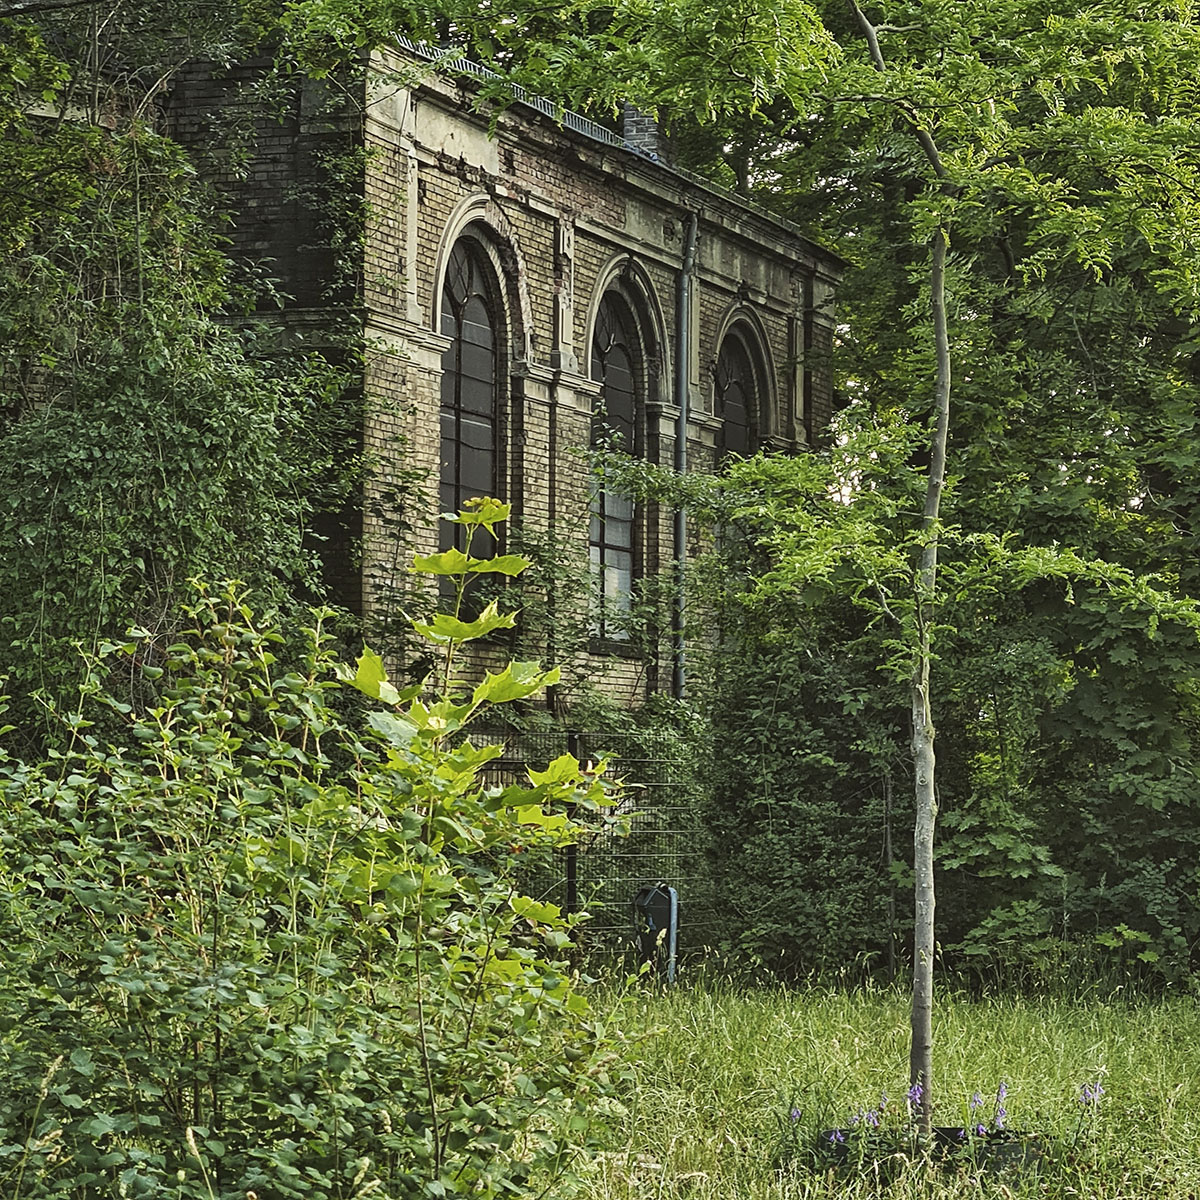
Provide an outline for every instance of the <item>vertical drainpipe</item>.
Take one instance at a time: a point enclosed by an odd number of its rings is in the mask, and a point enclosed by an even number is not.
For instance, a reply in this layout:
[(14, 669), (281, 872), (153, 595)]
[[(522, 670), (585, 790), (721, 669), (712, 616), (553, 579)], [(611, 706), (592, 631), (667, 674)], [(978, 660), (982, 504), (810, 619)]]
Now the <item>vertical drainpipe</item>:
[[(675, 399), (678, 410), (675, 443), (675, 471), (681, 475), (687, 471), (687, 443), (689, 416), (689, 382), (692, 321), (692, 287), (699, 215), (693, 210), (688, 215), (682, 266), (677, 281), (676, 361)], [(685, 601), (686, 517), (683, 507), (677, 507), (674, 517), (674, 559), (677, 578), (673, 609), (673, 695), (682, 699), (685, 689), (685, 652), (684, 637)]]

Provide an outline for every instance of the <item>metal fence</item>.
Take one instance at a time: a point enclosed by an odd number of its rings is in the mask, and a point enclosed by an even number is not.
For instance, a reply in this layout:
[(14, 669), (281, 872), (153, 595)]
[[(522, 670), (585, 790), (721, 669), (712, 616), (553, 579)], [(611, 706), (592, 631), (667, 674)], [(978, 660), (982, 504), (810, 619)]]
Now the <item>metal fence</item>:
[(514, 100), (534, 109), (591, 139), (615, 146), (636, 150), (612, 130), (576, 112), (567, 109), (516, 84), (506, 80), (494, 71), (449, 49), (415, 41), (404, 35), (395, 35), (395, 41), (404, 50), (433, 64), (441, 71), (448, 74), (462, 74), (503, 84)]
[(602, 832), (556, 853), (550, 862), (530, 872), (530, 890), (568, 911), (586, 910), (592, 916), (581, 939), (590, 951), (620, 953), (630, 949), (633, 941), (632, 901), (644, 886), (665, 883), (678, 889), (681, 905), (679, 952), (698, 949), (709, 926), (711, 884), (706, 833), (698, 809), (694, 772), (676, 744), (642, 733), (487, 730), (486, 740), (505, 744), (504, 756), (488, 765), (488, 782), (496, 785), (525, 781), (527, 769), (541, 770), (562, 753), (570, 752), (581, 761), (609, 759), (609, 776), (626, 784), (619, 809), (628, 833)]

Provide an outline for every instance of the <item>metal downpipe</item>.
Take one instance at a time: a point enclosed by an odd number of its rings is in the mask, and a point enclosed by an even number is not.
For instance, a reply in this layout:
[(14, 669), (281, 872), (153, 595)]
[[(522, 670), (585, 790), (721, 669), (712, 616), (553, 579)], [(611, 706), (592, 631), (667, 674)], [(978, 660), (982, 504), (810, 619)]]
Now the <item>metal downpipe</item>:
[[(675, 398), (677, 409), (674, 467), (677, 473), (684, 474), (687, 469), (687, 445), (689, 414), (689, 376), (692, 323), (692, 281), (698, 232), (698, 214), (693, 210), (689, 215), (682, 264), (677, 281), (677, 300)], [(676, 575), (672, 625), (673, 641), (672, 691), (676, 698), (683, 698), (686, 682), (685, 643), (685, 571), (687, 526), (685, 510), (680, 505), (674, 515), (674, 562)]]

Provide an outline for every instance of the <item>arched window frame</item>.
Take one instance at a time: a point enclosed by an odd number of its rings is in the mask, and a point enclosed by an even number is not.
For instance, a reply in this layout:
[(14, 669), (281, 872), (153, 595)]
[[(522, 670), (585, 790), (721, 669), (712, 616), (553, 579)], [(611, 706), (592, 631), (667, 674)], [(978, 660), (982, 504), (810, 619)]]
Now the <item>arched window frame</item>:
[[(446, 257), (438, 300), (438, 330), (450, 342), (443, 353), (439, 411), (440, 441), (439, 499), (441, 511), (457, 512), (465, 500), (478, 495), (506, 496), (506, 418), (509, 387), (509, 322), (495, 249), (470, 226), (455, 239)], [(464, 527), (443, 521), (439, 533), (441, 549), (463, 545)], [(486, 555), (496, 548), (482, 533), (472, 543), (475, 555)]]
[[(718, 439), (718, 458), (723, 459), (734, 454), (754, 454), (774, 432), (774, 392), (770, 385), (772, 374), (769, 368), (761, 334), (746, 318), (729, 322), (719, 343), (718, 353), (713, 365), (713, 414), (722, 422)], [(744, 437), (730, 436), (736, 429), (745, 429)], [(744, 420), (735, 419), (740, 411)], [(740, 395), (740, 404), (734, 399)]]
[[(646, 408), (654, 357), (637, 301), (618, 285), (605, 289), (596, 308), (589, 348), (590, 377), (601, 387), (594, 401), (591, 440), (593, 448), (611, 445), (634, 457), (645, 457), (647, 450)], [(629, 643), (634, 588), (641, 575), (644, 535), (642, 506), (600, 481), (591, 499), (589, 531), (589, 550), (593, 587), (592, 635), (605, 643)]]

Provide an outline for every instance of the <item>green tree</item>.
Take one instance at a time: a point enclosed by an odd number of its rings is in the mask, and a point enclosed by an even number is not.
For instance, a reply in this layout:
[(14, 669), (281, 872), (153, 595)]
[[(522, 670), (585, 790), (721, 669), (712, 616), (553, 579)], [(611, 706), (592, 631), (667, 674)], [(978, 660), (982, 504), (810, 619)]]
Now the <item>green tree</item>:
[[(897, 148), (895, 189), (905, 197), (907, 264), (914, 265), (920, 245), (929, 243), (927, 351), (901, 402), (914, 407), (919, 381), (933, 367), (928, 481), (913, 579), (916, 589), (907, 641), (912, 647), (914, 767), (917, 809), (912, 1082), (923, 1086), (922, 1117), (930, 1120), (933, 887), (934, 756), (930, 678), (942, 488), (949, 426), (951, 345), (945, 295), (947, 245), (952, 240), (959, 252), (958, 278), (968, 277), (990, 241), (1000, 243), (1014, 260), (1009, 285), (1019, 304), (1059, 262), (1073, 263), (1101, 277), (1130, 249), (1157, 262), (1147, 281), (1179, 314), (1193, 313), (1197, 299), (1195, 250), (1177, 231), (1194, 225), (1196, 162), (1184, 124), (1198, 47), (1197, 29), (1171, 5), (1152, 13), (1119, 5), (1050, 15), (1021, 5), (915, 5), (890, 5), (878, 19), (851, 5), (853, 23), (842, 40), (847, 60), (828, 88), (834, 114), (852, 105), (875, 116), (876, 137), (911, 135), (917, 157)], [(1080, 186), (1075, 147), (1103, 147), (1103, 157), (1087, 188)], [(957, 353), (963, 374), (976, 369), (972, 346)], [(1106, 52), (1081, 56), (1079, 46)], [(1139, 218), (1131, 222), (1131, 191)]]
[[(1194, 780), (1196, 648), (1190, 606), (1173, 598), (1193, 593), (1194, 504), (1189, 474), (1197, 409), (1190, 340), (1197, 303), (1197, 156), (1191, 116), (1200, 38), (1190, 12), (1117, 3), (1067, 10), (1022, 5), (910, 3), (822, 8), (829, 47), (822, 70), (780, 74), (744, 113), (718, 117), (714, 134), (690, 141), (702, 166), (720, 145), (738, 149), (735, 176), (760, 198), (834, 238), (857, 268), (847, 283), (848, 346), (841, 368), (847, 401), (923, 433), (923, 446), (904, 435), (884, 457), (897, 478), (880, 477), (864, 420), (851, 418), (844, 466), (815, 479), (799, 468), (745, 468), (739, 476), (766, 489), (740, 515), (769, 548), (778, 586), (801, 594), (814, 583), (855, 595), (877, 618), (880, 656), (909, 679), (919, 866), (912, 1078), (924, 1088), (922, 1118), (929, 1123), (932, 1100), (929, 1014), (933, 952), (934, 709), (952, 710), (954, 656), (980, 670), (989, 640), (985, 613), (1003, 612), (1023, 638), (1023, 673), (1045, 697), (1056, 674), (1071, 698), (1020, 712), (1033, 749), (1072, 776), (1071, 793), (1116, 784), (1120, 799), (1085, 801), (1113, 856), (1122, 835), (1116, 813), (1130, 806), (1191, 805), (1165, 775)], [(1143, 710), (1147, 678), (1127, 669), (1143, 648), (1171, 667), (1173, 748)], [(1031, 858), (1050, 879), (1049, 851), (1065, 849), (1060, 814), (1047, 806)], [(1147, 872), (1172, 870), (1151, 846), (1149, 814), (1139, 833)], [(964, 695), (958, 727), (976, 738), (988, 732)], [(1103, 875), (1078, 846), (1072, 864), (1095, 885)], [(1031, 661), (1038, 619), (1050, 662)], [(1090, 736), (1068, 749), (1068, 724)], [(1139, 743), (1148, 732), (1158, 745), (1148, 756)], [(1100, 735), (1102, 710), (1117, 738)], [(1008, 767), (990, 786), (1011, 786)], [(946, 746), (956, 767), (968, 757)], [(1013, 832), (1022, 813), (1009, 805)]]
[[(82, 66), (51, 55), (35, 27), (9, 21), (0, 99), (5, 186), (0, 195), (0, 472), (5, 499), (1, 506), (0, 672), (10, 677), (21, 730), (32, 742), (56, 735), (30, 698), (38, 690), (63, 699), (81, 680), (78, 645), (89, 647), (115, 620), (132, 615), (148, 629), (170, 625), (191, 575), (238, 577), (281, 605), (315, 584), (314, 562), (305, 535), (336, 446), (323, 443), (333, 413), (345, 405), (345, 374), (316, 355), (286, 354), (248, 327), (236, 328), (227, 318), (239, 304), (223, 258), (211, 197), (180, 147), (145, 124), (120, 95), (103, 101), (113, 120), (97, 123), (80, 104)], [(144, 61), (158, 69), (150, 46)]]

